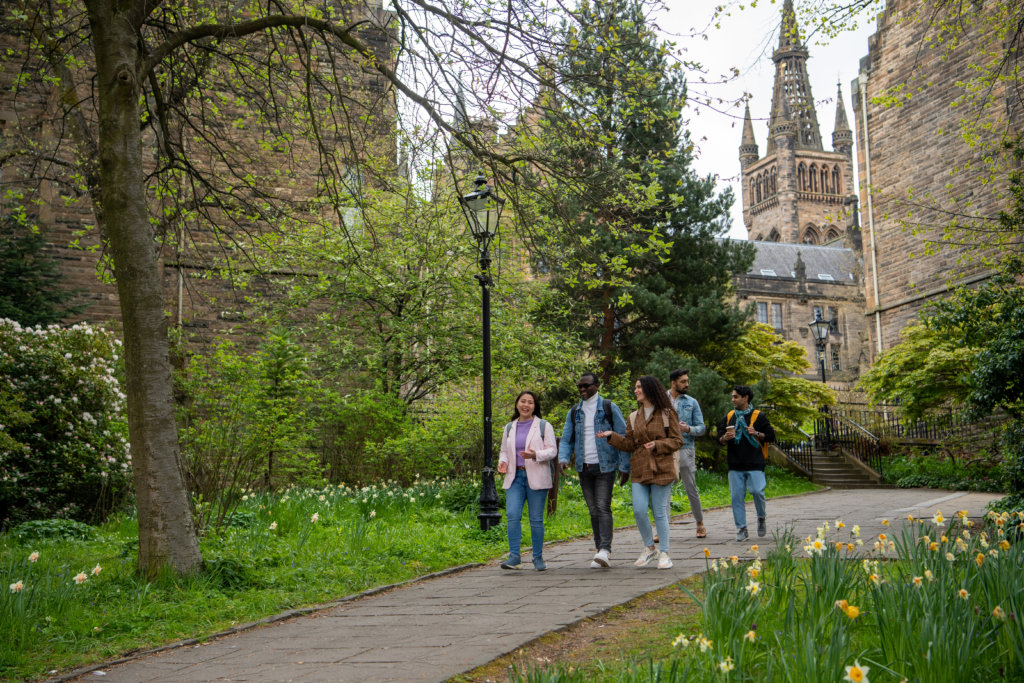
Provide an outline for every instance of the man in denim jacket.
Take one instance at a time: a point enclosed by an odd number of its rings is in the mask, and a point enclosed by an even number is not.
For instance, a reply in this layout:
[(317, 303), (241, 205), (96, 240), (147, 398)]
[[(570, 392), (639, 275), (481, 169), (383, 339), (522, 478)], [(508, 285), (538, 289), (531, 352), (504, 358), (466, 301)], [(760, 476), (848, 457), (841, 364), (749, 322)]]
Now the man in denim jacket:
[(630, 468), (630, 454), (613, 448), (606, 439), (597, 439), (594, 433), (611, 430), (624, 435), (626, 430), (624, 418), (618, 406), (598, 395), (599, 380), (593, 372), (587, 372), (580, 376), (577, 386), (581, 400), (570, 410), (565, 422), (559, 448), (558, 458), (563, 471), (568, 468), (571, 455), (575, 454), (575, 463), (585, 501), (588, 507), (597, 551), (591, 563), (592, 568), (609, 567), (613, 527), (611, 508), (611, 498), (617, 471), (621, 485), (628, 480)]
[(683, 445), (676, 455), (677, 473), (684, 486), (697, 527), (696, 534), (698, 538), (705, 538), (706, 530), (703, 524), (703, 513), (695, 478), (696, 466), (694, 437), (702, 436), (707, 429), (698, 401), (688, 394), (689, 386), (689, 371), (685, 369), (678, 369), (671, 372), (669, 396), (678, 415), (683, 441)]

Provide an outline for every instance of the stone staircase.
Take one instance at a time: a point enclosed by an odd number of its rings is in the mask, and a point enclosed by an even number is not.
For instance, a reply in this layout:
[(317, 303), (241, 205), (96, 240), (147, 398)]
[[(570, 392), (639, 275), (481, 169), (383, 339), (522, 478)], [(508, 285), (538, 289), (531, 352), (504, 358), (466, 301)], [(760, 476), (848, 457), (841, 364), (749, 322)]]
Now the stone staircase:
[(828, 454), (821, 450), (817, 450), (812, 454), (813, 466), (812, 482), (840, 489), (865, 488), (887, 488), (892, 486), (883, 482), (880, 477), (865, 466), (851, 462), (852, 458), (842, 455), (837, 449)]

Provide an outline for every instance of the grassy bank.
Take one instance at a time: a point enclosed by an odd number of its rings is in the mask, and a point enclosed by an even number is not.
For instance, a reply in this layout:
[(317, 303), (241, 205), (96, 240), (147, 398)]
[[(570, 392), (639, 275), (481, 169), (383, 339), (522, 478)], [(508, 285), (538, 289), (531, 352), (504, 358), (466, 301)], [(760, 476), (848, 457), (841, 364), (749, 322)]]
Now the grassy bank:
[[(166, 577), (147, 583), (135, 577), (137, 524), (132, 517), (116, 518), (96, 530), (54, 522), (30, 525), (0, 537), (0, 569), (6, 589), (0, 595), (0, 677), (17, 680), (32, 678), (185, 638), (200, 637), (294, 607), (320, 603), (372, 587), (400, 581), (461, 564), (487, 561), (503, 555), (506, 549), (504, 525), (481, 533), (476, 516), (477, 483), (429, 480), (408, 488), (383, 485), (356, 490), (342, 486), (245, 495), (224, 527), (200, 539), (207, 570), (203, 575), (189, 578)], [(560, 488), (558, 513), (547, 520), (547, 540), (560, 540), (590, 534), (589, 518), (574, 478)], [(707, 506), (727, 504), (728, 493), (724, 475), (701, 472), (698, 479)], [(805, 480), (774, 470), (769, 477), (769, 497), (816, 489)], [(615, 492), (613, 511), (617, 526), (633, 523), (627, 486)], [(672, 503), (677, 515), (689, 509), (684, 494)]]

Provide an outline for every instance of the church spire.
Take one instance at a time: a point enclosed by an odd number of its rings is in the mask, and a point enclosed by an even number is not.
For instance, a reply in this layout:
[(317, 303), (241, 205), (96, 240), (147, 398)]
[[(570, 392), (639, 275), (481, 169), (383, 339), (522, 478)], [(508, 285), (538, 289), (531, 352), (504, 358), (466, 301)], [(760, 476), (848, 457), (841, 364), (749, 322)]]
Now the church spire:
[(843, 153), (848, 156), (852, 156), (853, 140), (853, 133), (849, 126), (846, 114), (842, 91), (841, 84), (837, 82), (837, 98), (835, 124), (832, 136), (833, 149), (837, 152)]
[(754, 134), (748, 101), (745, 110), (744, 121), (742, 138), (739, 153), (741, 164), (743, 168), (757, 161), (759, 157), (758, 152), (758, 147)]
[[(772, 58), (776, 66), (772, 108), (769, 125), (770, 131), (784, 120), (786, 108), (797, 126), (796, 149), (823, 150), (817, 117), (806, 67), (808, 51), (801, 41), (799, 28), (791, 0), (786, 0), (783, 7), (778, 48), (773, 53)], [(774, 139), (769, 138), (767, 154), (775, 152)]]

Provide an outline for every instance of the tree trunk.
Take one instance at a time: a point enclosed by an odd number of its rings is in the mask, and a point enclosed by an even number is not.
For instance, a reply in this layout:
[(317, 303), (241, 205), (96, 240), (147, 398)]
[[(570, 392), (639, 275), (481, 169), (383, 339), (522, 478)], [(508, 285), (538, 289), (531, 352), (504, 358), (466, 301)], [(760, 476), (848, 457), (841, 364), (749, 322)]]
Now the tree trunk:
[(129, 0), (86, 0), (95, 49), (99, 103), (99, 170), (101, 191), (97, 221), (112, 257), (122, 316), (127, 388), (127, 408), (139, 527), (139, 572), (153, 578), (165, 566), (183, 574), (197, 571), (202, 563), (182, 467), (173, 402), (171, 365), (158, 248), (150, 225), (143, 178), (138, 82), (139, 40), (129, 18), (134, 3)]

